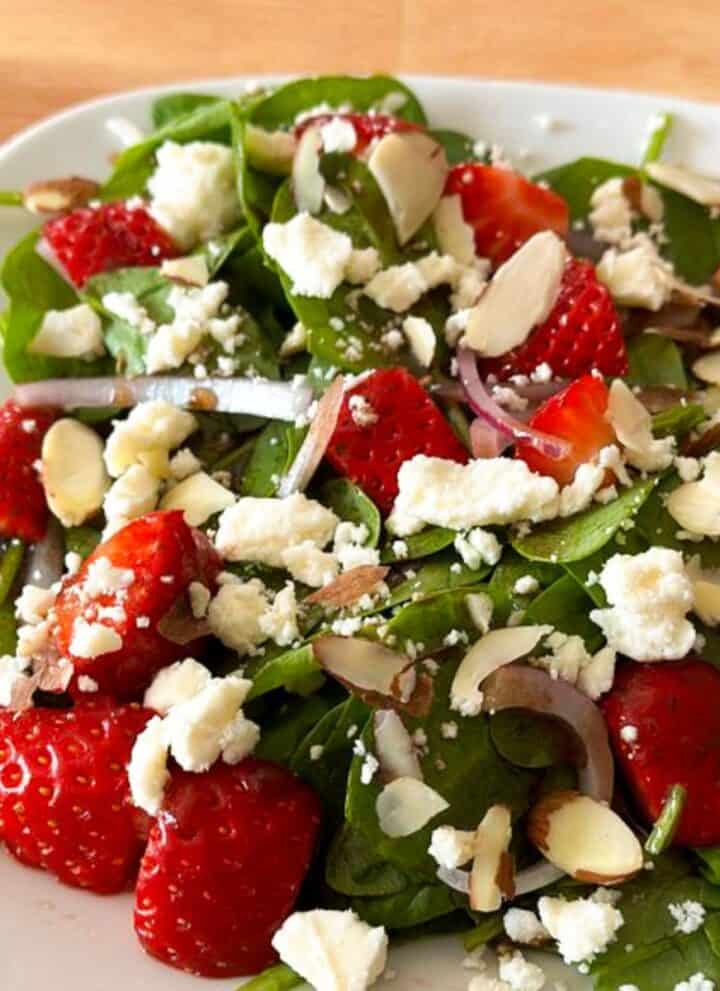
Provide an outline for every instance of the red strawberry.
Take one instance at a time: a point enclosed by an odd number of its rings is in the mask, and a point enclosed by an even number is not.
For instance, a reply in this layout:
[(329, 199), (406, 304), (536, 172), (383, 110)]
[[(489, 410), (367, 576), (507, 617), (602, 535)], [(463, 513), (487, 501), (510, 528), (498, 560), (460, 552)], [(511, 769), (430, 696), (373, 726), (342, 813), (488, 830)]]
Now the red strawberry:
[(310, 127), (319, 127), (335, 119), (339, 119), (351, 123), (355, 130), (357, 138), (355, 146), (352, 151), (354, 155), (360, 156), (373, 141), (393, 132), (405, 132), (423, 129), (418, 125), (405, 120), (382, 114), (336, 113), (325, 113), (306, 118), (295, 127), (295, 133), (298, 138)]
[[(690, 658), (679, 662), (627, 663), (619, 668), (613, 688), (601, 703), (617, 759), (639, 807), (649, 823), (657, 819), (672, 785), (679, 784), (687, 788), (687, 802), (675, 840), (681, 846), (706, 846), (720, 843), (720, 671), (702, 660)], [(623, 733), (624, 727), (635, 727), (638, 739), (632, 740), (632, 731)]]
[(36, 542), (44, 536), (47, 524), (48, 512), (44, 490), (36, 468), (36, 463), (40, 457), (43, 438), (56, 416), (56, 412), (47, 408), (21, 407), (12, 400), (7, 400), (0, 408), (0, 462), (2, 466), (0, 477), (0, 535), (9, 538), (19, 538), (28, 542)]
[(149, 823), (146, 815), (131, 805), (126, 768), (134, 741), (153, 713), (136, 706), (116, 707), (111, 701), (97, 697), (67, 710), (32, 708), (19, 713), (0, 709), (0, 837), (14, 856), (23, 863), (49, 871), (66, 884), (106, 894), (121, 891), (134, 877), (145, 845)]
[(179, 252), (173, 241), (163, 228), (155, 221), (143, 206), (131, 207), (122, 202), (92, 207), (83, 207), (49, 221), (43, 228), (44, 236), (76, 286), (82, 286), (88, 278), (97, 273), (127, 267), (158, 265), (164, 259), (176, 256)]
[(616, 442), (615, 434), (606, 417), (609, 394), (603, 379), (595, 375), (587, 374), (576, 380), (546, 401), (532, 416), (529, 425), (536, 430), (562, 438), (571, 442), (572, 448), (569, 454), (561, 460), (553, 460), (527, 442), (519, 442), (515, 448), (516, 457), (522, 458), (534, 472), (554, 477), (561, 485), (571, 482), (579, 465), (592, 460), (602, 448)]
[[(213, 590), (222, 562), (205, 535), (186, 524), (180, 511), (153, 512), (133, 521), (95, 549), (76, 574), (65, 581), (56, 601), (55, 644), (60, 653), (73, 661), (76, 675), (88, 675), (98, 683), (102, 691), (125, 701), (140, 698), (157, 671), (176, 660), (193, 653), (193, 646), (186, 641), (176, 642), (163, 635), (163, 619), (168, 622), (185, 600), (191, 582), (198, 581)], [(83, 657), (73, 650), (73, 638), (82, 619), (91, 624), (99, 622), (117, 632), (123, 641), (119, 648), (93, 657)], [(109, 566), (122, 572), (116, 578), (110, 577), (111, 592), (98, 592), (93, 578)]]
[(490, 258), (496, 266), (508, 259), (524, 242), (540, 231), (551, 230), (563, 237), (568, 233), (569, 211), (566, 201), (557, 194), (529, 181), (519, 174), (508, 169), (480, 164), (461, 164), (451, 168), (445, 188), (446, 195), (457, 194), (461, 196), (464, 219), (474, 228), (476, 249), (480, 256)]
[(320, 804), (314, 792), (281, 766), (251, 758), (234, 767), (219, 763), (202, 775), (174, 770), (143, 859), (136, 891), (135, 930), (145, 950), (167, 964), (195, 974), (210, 977), (230, 977), (255, 974), (277, 958), (270, 943), (275, 932), (292, 910), (311, 858), (320, 820)]
[(398, 491), (397, 475), (402, 463), (418, 454), (440, 457), (464, 463), (468, 458), (467, 452), (456, 437), (443, 415), (417, 380), (404, 367), (378, 369), (346, 392), (335, 429), (326, 452), (327, 459), (338, 472), (350, 479), (366, 492), (385, 514), (390, 511)]
[(530, 374), (539, 364), (547, 363), (556, 377), (575, 378), (594, 369), (607, 376), (621, 376), (627, 374), (628, 366), (626, 348), (618, 315), (609, 292), (597, 279), (593, 265), (587, 261), (572, 259), (566, 267), (558, 297), (547, 319), (533, 330), (525, 342), (513, 350), (497, 358), (480, 361), (484, 375), (493, 374), (501, 380), (517, 374)]

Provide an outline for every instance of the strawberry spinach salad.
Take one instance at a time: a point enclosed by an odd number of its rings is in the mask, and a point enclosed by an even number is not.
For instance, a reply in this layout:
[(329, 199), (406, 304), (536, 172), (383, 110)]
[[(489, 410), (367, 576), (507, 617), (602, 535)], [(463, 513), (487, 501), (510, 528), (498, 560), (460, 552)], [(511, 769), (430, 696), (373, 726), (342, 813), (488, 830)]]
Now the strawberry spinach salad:
[[(428, 121), (415, 95), (396, 78), (321, 77), (254, 89), (233, 100), (182, 92), (155, 101), (151, 132), (113, 121), (127, 142), (104, 181), (75, 176), (37, 182), (0, 200), (40, 215), (38, 229), (15, 245), (3, 262), (3, 356), (13, 393), (0, 410), (0, 837), (11, 855), (68, 883), (104, 895), (135, 888), (135, 931), (144, 950), (169, 966), (207, 977), (248, 978), (251, 991), (279, 991), (307, 983), (321, 991), (364, 991), (385, 973), (388, 940), (456, 932), (470, 957), (469, 991), (536, 991), (551, 986), (536, 950), (559, 956), (601, 991), (713, 991), (720, 986), (720, 453), (720, 183), (661, 158), (671, 120), (659, 115), (640, 165), (584, 158), (533, 178), (522, 176), (495, 146)], [(489, 972), (488, 945), (497, 951), (498, 977)]]

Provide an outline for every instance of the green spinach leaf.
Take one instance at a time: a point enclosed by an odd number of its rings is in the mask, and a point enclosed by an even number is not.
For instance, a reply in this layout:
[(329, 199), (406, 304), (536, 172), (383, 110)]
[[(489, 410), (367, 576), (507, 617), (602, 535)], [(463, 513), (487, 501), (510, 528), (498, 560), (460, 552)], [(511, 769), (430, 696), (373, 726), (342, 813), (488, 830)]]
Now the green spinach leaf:
[(636, 169), (617, 163), (598, 158), (584, 157), (570, 163), (545, 172), (534, 177), (535, 181), (546, 181), (550, 187), (567, 201), (570, 211), (571, 221), (585, 219), (590, 211), (590, 200), (596, 188), (612, 177), (625, 177), (637, 174)]
[(23, 561), (25, 552), (25, 545), (18, 539), (12, 539), (5, 544), (0, 562), (0, 605), (4, 604), (10, 593)]
[(349, 896), (385, 896), (395, 894), (404, 890), (408, 884), (408, 877), (396, 867), (385, 861), (379, 860), (373, 847), (363, 833), (353, 829), (346, 823), (340, 829), (335, 836), (328, 851), (325, 867), (325, 879), (329, 886), (339, 893)]
[(528, 624), (547, 624), (570, 636), (576, 635), (582, 638), (588, 651), (593, 653), (603, 645), (603, 638), (598, 629), (589, 619), (589, 613), (596, 605), (583, 589), (570, 575), (564, 575), (537, 596), (530, 604), (525, 612), (524, 622)]
[(365, 546), (376, 547), (379, 539), (381, 526), (381, 517), (377, 508), (370, 498), (359, 488), (347, 479), (343, 478), (329, 480), (322, 488), (320, 492), (320, 499), (326, 506), (334, 511), (339, 518), (357, 525), (364, 525), (368, 531)]
[(324, 681), (321, 667), (315, 659), (312, 644), (307, 644), (298, 648), (287, 651), (271, 658), (261, 665), (253, 677), (253, 684), (248, 696), (249, 701), (259, 697), (278, 688), (283, 688), (289, 692), (303, 694), (316, 690)]
[[(400, 541), (390, 536), (381, 552), (381, 563), (392, 563), (398, 561), (409, 560), (411, 561), (430, 556), (452, 545), (456, 536), (455, 531), (439, 527), (431, 526), (418, 533), (407, 537)], [(396, 544), (400, 545), (401, 552), (399, 555), (394, 548)]]
[(626, 380), (628, 384), (643, 387), (668, 386), (680, 389), (688, 389), (688, 383), (681, 352), (676, 343), (659, 335), (643, 334), (633, 338), (628, 342), (627, 349), (629, 364), (629, 373)]
[(475, 571), (461, 562), (454, 551), (447, 550), (439, 553), (416, 570), (410, 568), (410, 573), (406, 572), (406, 577), (391, 590), (391, 594), (385, 603), (386, 607), (397, 605), (412, 599), (420, 601), (438, 593), (458, 588), (464, 588), (480, 583), (490, 570), (489, 566), (483, 565)]
[(402, 892), (372, 898), (366, 897), (356, 897), (351, 900), (351, 906), (365, 922), (373, 926), (384, 926), (389, 930), (401, 930), (423, 925), (433, 920), (449, 915), (463, 905), (464, 899), (447, 886), (440, 883), (422, 883), (406, 887)]
[(151, 111), (153, 124), (156, 129), (160, 129), (197, 110), (222, 101), (220, 97), (207, 94), (201, 94), (189, 92), (178, 92), (162, 96), (153, 101)]
[(290, 468), (305, 436), (306, 429), (277, 421), (273, 421), (266, 426), (260, 434), (255, 444), (242, 481), (241, 492), (242, 496), (265, 497), (275, 496), (280, 481)]

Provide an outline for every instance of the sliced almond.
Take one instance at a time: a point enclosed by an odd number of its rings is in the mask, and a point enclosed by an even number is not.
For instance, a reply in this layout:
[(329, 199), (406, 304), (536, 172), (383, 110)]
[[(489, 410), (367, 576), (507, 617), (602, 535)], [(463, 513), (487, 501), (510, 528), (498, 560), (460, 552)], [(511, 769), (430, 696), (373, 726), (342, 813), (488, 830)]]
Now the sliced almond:
[(392, 696), (398, 678), (411, 666), (410, 658), (395, 652), (379, 643), (361, 638), (334, 636), (325, 636), (314, 641), (313, 646), (315, 658), (328, 673), (340, 681), (362, 691), (374, 692), (386, 696)]
[(318, 603), (331, 608), (343, 608), (353, 604), (365, 594), (372, 594), (387, 575), (389, 568), (385, 566), (365, 565), (360, 565), (342, 574), (325, 586), (308, 596), (304, 601), (310, 603)]
[(170, 279), (185, 285), (200, 287), (206, 286), (209, 280), (209, 271), (206, 259), (203, 255), (193, 255), (184, 257), (164, 260), (161, 266), (161, 273)]
[(694, 603), (693, 611), (706, 625), (714, 627), (720, 623), (720, 584), (706, 579), (699, 579), (693, 582)]
[(245, 151), (250, 164), (254, 167), (262, 171), (277, 175), (286, 175), (290, 174), (297, 145), (297, 141), (291, 132), (279, 131), (269, 131), (255, 125), (248, 125), (245, 132)]
[(531, 810), (528, 821), (528, 835), (531, 841), (551, 863), (579, 881), (602, 885), (617, 884), (630, 878), (641, 870), (644, 862), (642, 847), (634, 833), (619, 815), (606, 805), (576, 791), (563, 791), (547, 795)]
[(654, 162), (646, 164), (645, 169), (650, 178), (661, 185), (680, 193), (702, 205), (711, 207), (720, 205), (720, 180), (703, 176), (693, 172), (682, 166), (660, 162)]
[(720, 500), (718, 491), (711, 488), (703, 481), (682, 484), (670, 494), (666, 501), (666, 508), (681, 529), (700, 536), (716, 537), (720, 536)]
[(650, 413), (621, 379), (615, 379), (610, 387), (608, 406), (606, 415), (619, 441), (625, 449), (625, 454), (628, 461), (637, 468), (648, 471), (658, 471), (668, 466), (671, 462), (675, 443), (671, 437), (656, 439), (653, 434)]
[(48, 504), (53, 513), (65, 527), (78, 526), (99, 511), (110, 482), (103, 459), (103, 444), (97, 433), (89, 427), (74, 419), (64, 418), (55, 422), (47, 432), (43, 440), (41, 456), (41, 475)]
[(547, 318), (558, 295), (567, 255), (565, 245), (559, 237), (549, 230), (533, 236), (506, 262), (499, 268), (477, 304), (471, 310), (467, 325), (466, 340), (470, 347), (487, 357), (498, 356), (524, 343), (533, 328)]
[(388, 134), (377, 143), (368, 161), (368, 167), (378, 184), (386, 202), (395, 227), (399, 243), (403, 246), (410, 240), (434, 211), (440, 200), (445, 184), (448, 168), (445, 152), (439, 144), (427, 135), (419, 132)]
[(376, 803), (376, 811), (380, 828), (388, 836), (396, 838), (412, 835), (421, 829), (435, 817), (450, 807), (443, 797), (421, 781), (408, 777), (400, 777), (385, 786), (378, 796)]
[(161, 501), (160, 508), (165, 510), (180, 509), (184, 511), (184, 518), (190, 526), (201, 526), (213, 515), (235, 504), (235, 497), (233, 493), (213, 479), (206, 472), (198, 472), (182, 481), (169, 490)]
[(296, 205), (299, 212), (306, 212), (312, 214), (316, 214), (322, 209), (325, 181), (320, 171), (320, 159), (322, 143), (318, 128), (310, 127), (304, 132), (296, 149), (292, 166), (292, 187)]
[(403, 321), (402, 330), (409, 343), (412, 355), (423, 368), (429, 368), (433, 361), (436, 345), (436, 336), (431, 324), (425, 318), (410, 316)]
[(419, 781), (423, 781), (423, 773), (411, 738), (401, 719), (393, 709), (376, 710), (374, 717), (375, 752), (379, 762), (384, 781), (389, 782), (398, 778), (411, 778)]
[(491, 597), (485, 593), (471, 593), (465, 596), (465, 604), (471, 619), (476, 628), (483, 634), (486, 634), (489, 630), (494, 608), (494, 603)]
[(33, 182), (26, 186), (23, 192), (23, 203), (26, 209), (35, 214), (54, 213), (72, 210), (84, 205), (98, 195), (100, 188), (99, 184), (93, 180), (75, 176), (65, 178)]
[(711, 353), (700, 358), (693, 363), (692, 368), (693, 373), (700, 379), (705, 382), (712, 385), (720, 385), (720, 353)]
[(542, 637), (552, 633), (552, 626), (519, 626), (491, 631), (474, 644), (466, 654), (457, 670), (451, 686), (451, 708), (463, 715), (475, 715), (481, 711), (483, 703), (483, 694), (479, 687), (487, 677), (502, 666), (516, 660), (532, 651)]
[(473, 228), (464, 219), (462, 208), (462, 201), (459, 195), (443, 196), (433, 213), (433, 220), (440, 250), (444, 254), (452, 256), (457, 262), (463, 265), (471, 265), (475, 259), (475, 244)]
[(504, 899), (512, 898), (514, 894), (514, 871), (512, 858), (508, 851), (512, 836), (511, 812), (505, 805), (494, 805), (488, 811), (478, 827), (475, 836), (475, 854), (471, 871), (469, 891), (471, 908), (476, 911), (485, 912), (498, 911)]

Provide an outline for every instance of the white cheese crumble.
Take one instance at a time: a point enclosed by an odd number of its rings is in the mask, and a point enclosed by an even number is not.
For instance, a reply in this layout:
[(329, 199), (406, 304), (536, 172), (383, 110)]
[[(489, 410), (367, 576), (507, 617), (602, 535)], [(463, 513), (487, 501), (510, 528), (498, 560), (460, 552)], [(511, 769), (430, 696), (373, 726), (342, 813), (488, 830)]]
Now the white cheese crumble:
[(715, 982), (705, 977), (704, 973), (698, 972), (691, 976), (685, 981), (680, 982), (675, 985), (673, 991), (715, 991), (716, 986)]
[(88, 622), (82, 618), (78, 618), (74, 621), (71, 641), (69, 647), (71, 653), (77, 657), (90, 659), (119, 650), (122, 646), (123, 642), (122, 638), (116, 630), (97, 622)]
[(458, 830), (451, 826), (441, 826), (432, 831), (431, 841), (428, 853), (440, 867), (451, 870), (461, 867), (468, 863), (475, 856), (475, 831)]
[(143, 704), (163, 716), (167, 714), (171, 708), (197, 695), (210, 682), (212, 675), (208, 669), (192, 657), (177, 662), (159, 671), (145, 693)]
[(295, 295), (330, 298), (343, 281), (353, 253), (352, 241), (347, 234), (337, 231), (306, 213), (301, 211), (286, 223), (268, 223), (263, 230), (263, 243), (266, 253), (277, 262), (293, 283), (292, 290)]
[(502, 524), (522, 520), (536, 521), (555, 515), (558, 505), (558, 487), (554, 479), (533, 473), (523, 461), (505, 458), (493, 458), (476, 460), (464, 465), (444, 459), (419, 455), (403, 463), (398, 474), (399, 491), (388, 526), (393, 533), (400, 537), (419, 532), (427, 523), (461, 531), (492, 524)]
[(241, 209), (236, 186), (234, 162), (232, 149), (218, 143), (197, 141), (184, 144), (167, 141), (156, 150), (157, 168), (146, 184), (150, 197), (149, 212), (183, 249), (190, 249), (200, 242), (210, 240), (228, 229), (240, 219)]
[(558, 943), (558, 950), (566, 963), (570, 964), (589, 960), (606, 949), (617, 937), (617, 932), (623, 924), (623, 917), (620, 911), (612, 905), (587, 898), (581, 898), (570, 901), (560, 898), (544, 896), (539, 899), (538, 908), (542, 925)]
[(128, 291), (112, 291), (103, 295), (101, 302), (104, 309), (111, 314), (123, 320), (131, 326), (137, 329), (144, 335), (150, 335), (155, 329), (155, 323), (149, 316), (146, 309), (141, 305), (134, 294)]
[(358, 427), (368, 427), (374, 425), (378, 420), (378, 415), (366, 397), (361, 394), (354, 394), (348, 398), (348, 406), (352, 420)]
[(26, 673), (28, 666), (28, 659), (9, 655), (2, 655), (0, 659), (0, 707), (7, 707), (11, 705), (15, 689), (30, 681)]
[(158, 501), (161, 484), (160, 480), (142, 464), (136, 464), (126, 469), (107, 491), (104, 498), (103, 509), (107, 522), (103, 536), (108, 537), (131, 521), (155, 509)]
[(503, 922), (505, 933), (512, 942), (527, 945), (538, 945), (549, 939), (549, 934), (534, 912), (528, 910), (512, 907), (507, 910), (503, 918)]
[(102, 335), (102, 325), (99, 315), (87, 304), (83, 303), (63, 310), (48, 310), (44, 315), (39, 330), (27, 347), (29, 353), (65, 358), (76, 357), (91, 359), (106, 353)]
[(499, 957), (498, 971), (500, 979), (506, 983), (512, 991), (540, 991), (545, 985), (545, 974), (540, 967), (527, 961), (519, 951), (515, 951), (511, 956), (503, 955)]
[(286, 548), (282, 553), (282, 563), (294, 579), (314, 588), (318, 588), (328, 584), (336, 577), (339, 565), (337, 557), (334, 553), (322, 551), (312, 540), (306, 540), (301, 543)]
[(604, 253), (596, 269), (598, 278), (609, 290), (615, 301), (621, 305), (657, 311), (670, 299), (675, 283), (672, 267), (659, 255), (656, 245), (647, 234), (639, 233), (624, 244), (622, 250), (611, 248)]
[(320, 135), (325, 153), (343, 153), (352, 151), (357, 143), (357, 134), (351, 121), (338, 116), (336, 116), (320, 127)]
[(591, 197), (590, 204), (592, 208), (588, 218), (592, 227), (594, 237), (598, 240), (614, 244), (620, 244), (632, 236), (633, 209), (624, 192), (624, 178), (614, 177), (597, 186)]
[(612, 648), (638, 661), (652, 661), (683, 658), (691, 650), (695, 639), (695, 629), (685, 617), (693, 606), (693, 587), (679, 552), (662, 547), (653, 547), (638, 555), (615, 555), (606, 562), (599, 576), (600, 583), (607, 596), (609, 608), (592, 610), (590, 617), (602, 630)]
[(500, 559), (502, 552), (502, 546), (496, 536), (492, 533), (478, 526), (464, 533), (459, 533), (454, 540), (454, 547), (467, 567), (477, 571), (483, 564), (494, 566)]
[(168, 473), (168, 452), (180, 446), (197, 427), (197, 421), (191, 413), (180, 409), (163, 400), (152, 400), (136, 405), (125, 420), (114, 422), (113, 430), (107, 440), (104, 455), (109, 474), (117, 479), (132, 464), (144, 464), (151, 472), (159, 477), (165, 477)]
[(675, 931), (689, 935), (701, 928), (703, 926), (706, 914), (706, 910), (702, 904), (696, 901), (690, 900), (686, 900), (679, 903), (669, 903), (668, 910), (676, 924)]
[(388, 940), (384, 927), (372, 928), (351, 911), (316, 910), (292, 913), (275, 933), (272, 942), (282, 961), (309, 983), (317, 991), (363, 991), (373, 985), (386, 967)]
[(536, 593), (540, 587), (538, 580), (533, 575), (526, 575), (517, 579), (513, 587), (513, 592), (518, 595), (528, 595)]
[(167, 302), (174, 312), (172, 322), (157, 327), (148, 342), (144, 365), (149, 374), (178, 368), (186, 362), (208, 335), (228, 353), (232, 353), (242, 338), (239, 332), (242, 320), (240, 315), (236, 313), (225, 316), (219, 316), (229, 291), (228, 283), (216, 281), (202, 287), (191, 287), (173, 286), (169, 293)]

